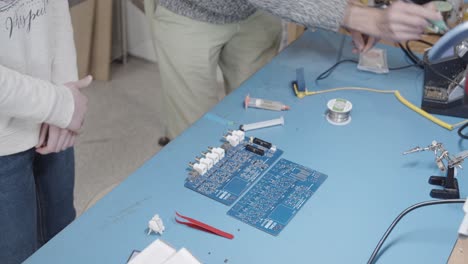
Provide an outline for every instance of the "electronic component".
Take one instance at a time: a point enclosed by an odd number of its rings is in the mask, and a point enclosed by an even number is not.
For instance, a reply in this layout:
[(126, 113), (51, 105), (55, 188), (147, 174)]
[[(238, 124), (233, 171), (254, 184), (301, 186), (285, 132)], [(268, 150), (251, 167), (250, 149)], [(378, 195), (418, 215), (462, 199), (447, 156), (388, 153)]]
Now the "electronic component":
[(263, 156), (264, 154), (264, 150), (258, 148), (252, 145), (246, 145), (245, 149), (248, 151), (249, 151), (258, 155), (259, 155)]
[(327, 175), (321, 173), (311, 169), (284, 159), (280, 159), (235, 205), (229, 210), (227, 214), (263, 231), (273, 235), (277, 236), (296, 214), (310, 197), (316, 192), (323, 182), (327, 179)]
[(190, 162), (189, 165), (192, 168), (201, 175), (203, 175), (207, 172), (208, 168), (205, 164), (199, 163), (194, 163)]
[(239, 137), (234, 135), (228, 135), (223, 137), (228, 141), (230, 145), (234, 147), (238, 145), (239, 145), (240, 141), (239, 142)]
[[(212, 147), (208, 148), (211, 154), (224, 152), (224, 157), (216, 164), (204, 174), (191, 171), (185, 181), (185, 186), (208, 197), (227, 205), (231, 205), (236, 200), (274, 163), (279, 159), (283, 151), (274, 147), (270, 149), (254, 143), (249, 143), (245, 138), (238, 145), (234, 146), (226, 142), (220, 147), (216, 148)], [(255, 147), (258, 152), (263, 152), (263, 155), (256, 154), (246, 149), (248, 145)]]
[(202, 152), (202, 155), (206, 156), (205, 157), (210, 159), (213, 160), (213, 163), (216, 164), (219, 162), (220, 158), (217, 154), (210, 152)]
[(217, 147), (216, 148), (208, 147), (209, 150), (213, 153), (217, 154), (219, 157), (219, 159), (221, 159), (225, 157), (225, 150), (223, 148)]
[(437, 41), (433, 47), (424, 55), (424, 76), (423, 95), (421, 108), (429, 113), (468, 118), (468, 86), (465, 85), (466, 79), (465, 73), (468, 62), (468, 42), (466, 39), (468, 35), (468, 23), (462, 23), (449, 31)]
[(152, 217), (148, 224), (148, 235), (149, 235), (153, 232), (157, 234), (158, 234), (162, 235), (164, 230), (165, 230), (165, 227), (162, 220), (157, 213), (156, 215)]
[(208, 170), (211, 169), (214, 164), (214, 161), (212, 159), (206, 158), (198, 158), (198, 157), (194, 159), (198, 161), (198, 162), (206, 165)]
[(237, 130), (231, 131), (230, 129), (229, 133), (234, 136), (236, 136), (239, 140), (239, 142), (243, 142), (243, 141), (245, 138), (245, 132), (241, 130)]
[(272, 148), (272, 144), (271, 143), (255, 137), (251, 137), (250, 140), (250, 142), (264, 147), (270, 149)]

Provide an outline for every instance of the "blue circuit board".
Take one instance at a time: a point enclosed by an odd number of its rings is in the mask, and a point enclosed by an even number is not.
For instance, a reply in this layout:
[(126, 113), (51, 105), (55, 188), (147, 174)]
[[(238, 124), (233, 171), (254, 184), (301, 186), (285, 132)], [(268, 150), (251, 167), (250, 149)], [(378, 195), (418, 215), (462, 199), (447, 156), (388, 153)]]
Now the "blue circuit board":
[[(253, 143), (249, 143), (247, 137), (246, 140), (233, 148), (227, 142), (221, 146), (225, 151), (225, 157), (216, 164), (203, 175), (201, 175), (194, 171), (191, 171), (185, 181), (185, 187), (191, 189), (226, 205), (232, 205), (252, 184), (260, 176), (282, 155), (283, 151), (279, 149), (273, 148), (269, 149)], [(245, 149), (248, 144), (264, 151), (264, 155), (258, 155)]]
[(226, 213), (246, 223), (270, 234), (277, 236), (306, 202), (317, 190), (326, 179), (327, 175), (284, 159), (280, 160)]

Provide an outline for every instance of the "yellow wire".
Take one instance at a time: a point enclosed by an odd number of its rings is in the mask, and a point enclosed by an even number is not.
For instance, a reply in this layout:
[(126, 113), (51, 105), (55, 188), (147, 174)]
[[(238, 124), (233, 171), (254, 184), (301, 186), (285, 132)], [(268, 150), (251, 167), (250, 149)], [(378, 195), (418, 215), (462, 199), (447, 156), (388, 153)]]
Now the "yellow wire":
[(452, 125), (445, 122), (437, 118), (416, 106), (407, 100), (402, 96), (398, 90), (381, 90), (369, 88), (359, 87), (342, 87), (316, 91), (306, 91), (302, 92), (298, 91), (296, 83), (294, 84), (294, 90), (297, 97), (302, 98), (306, 96), (338, 91), (347, 90), (352, 90), (365, 91), (388, 94), (390, 93), (394, 94), (397, 99), (403, 104), (412, 110), (433, 122), (438, 125), (447, 129), (451, 131), (451, 130), (468, 122), (468, 120), (465, 120), (458, 123)]

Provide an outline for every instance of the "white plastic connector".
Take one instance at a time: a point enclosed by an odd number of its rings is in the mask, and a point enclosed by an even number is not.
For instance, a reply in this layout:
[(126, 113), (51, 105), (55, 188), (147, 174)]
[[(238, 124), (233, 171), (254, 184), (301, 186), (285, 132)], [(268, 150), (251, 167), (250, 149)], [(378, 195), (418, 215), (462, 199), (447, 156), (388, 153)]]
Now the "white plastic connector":
[(213, 160), (213, 163), (216, 164), (219, 162), (219, 156), (217, 154), (210, 152), (206, 152), (208, 153), (204, 153), (205, 157), (210, 159)]
[(162, 235), (162, 234), (165, 229), (162, 219), (160, 218), (158, 214), (157, 214), (149, 221), (148, 226), (148, 235), (149, 235), (153, 232)]
[(202, 163), (189, 163), (189, 166), (193, 168), (193, 170), (197, 171), (200, 175), (204, 175), (206, 173), (208, 169), (207, 165), (206, 165)]
[(465, 214), (464, 219), (463, 219), (458, 231), (459, 234), (464, 236), (468, 236), (468, 197), (465, 201), (463, 208)]
[(212, 159), (206, 158), (201, 158), (200, 157), (199, 162), (206, 165), (208, 170), (212, 168), (214, 164), (214, 161)]
[(225, 150), (223, 148), (217, 147), (216, 148), (212, 148), (211, 151), (211, 152), (216, 154), (220, 157), (218, 158), (221, 159), (225, 157)]
[(238, 137), (233, 135), (229, 135), (225, 137), (226, 139), (230, 144), (230, 145), (234, 147), (238, 145), (240, 142)]
[(231, 132), (232, 135), (238, 137), (239, 141), (239, 142), (243, 142), (245, 138), (245, 132), (240, 130), (235, 130)]

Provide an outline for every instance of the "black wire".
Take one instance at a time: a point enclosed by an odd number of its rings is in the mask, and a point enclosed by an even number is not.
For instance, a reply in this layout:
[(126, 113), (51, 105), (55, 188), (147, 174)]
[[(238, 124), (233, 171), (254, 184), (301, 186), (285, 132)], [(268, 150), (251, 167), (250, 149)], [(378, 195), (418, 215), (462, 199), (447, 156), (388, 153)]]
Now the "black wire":
[(337, 66), (343, 63), (347, 62), (358, 63), (358, 61), (349, 59), (347, 59), (339, 61), (329, 68), (320, 74), (316, 79), (316, 81), (318, 81), (329, 77), (329, 76)]
[[(343, 63), (347, 62), (356, 63), (357, 65), (358, 61), (350, 59), (347, 59), (339, 61), (323, 72), (317, 77), (315, 81), (318, 82), (316, 81), (322, 80), (328, 78), (337, 66)], [(407, 65), (393, 68), (389, 68), (389, 70), (399, 70), (408, 68), (413, 67), (418, 65), (415, 64), (409, 64), (411, 65)]]
[[(389, 68), (389, 70), (398, 70), (405, 69), (411, 67), (418, 67), (422, 69), (426, 66), (433, 72), (451, 83), (457, 86), (462, 86), (461, 84), (454, 80), (441, 73), (433, 68), (427, 60), (427, 57), (423, 60), (419, 59), (414, 53), (409, 46), (409, 40), (405, 44), (406, 48), (400, 43), (397, 44), (406, 55), (414, 64), (407, 65), (393, 68)], [(347, 62), (358, 63), (358, 61), (350, 59), (347, 59), (339, 61), (323, 72), (315, 79), (315, 82), (328, 78), (332, 73), (338, 65)], [(429, 46), (433, 46), (431, 43), (423, 40), (413, 40), (417, 42), (420, 42)]]
[(465, 123), (464, 125), (460, 127), (458, 131), (458, 135), (463, 139), (468, 139), (468, 134), (464, 134), (463, 131), (465, 129), (468, 127), (468, 123)]
[(391, 232), (397, 224), (405, 215), (414, 210), (418, 208), (433, 205), (442, 204), (461, 203), (465, 203), (465, 199), (448, 199), (446, 200), (439, 200), (427, 201), (416, 204), (409, 207), (400, 213), (392, 223), (386, 231), (378, 243), (367, 263), (368, 264), (372, 264), (375, 262), (377, 255), (385, 241)]
[(399, 70), (408, 68), (413, 67), (417, 67), (420, 65), (415, 64), (412, 64), (408, 65), (399, 67), (389, 68), (389, 70)]
[(422, 60), (421, 60), (413, 53), (409, 47), (408, 45), (406, 49), (401, 43), (398, 43), (398, 45), (400, 48), (411, 61), (420, 68), (422, 69), (424, 68), (424, 64)]

